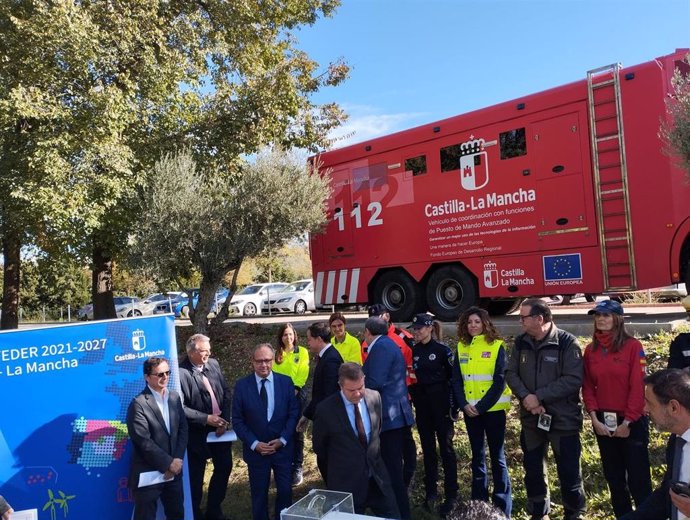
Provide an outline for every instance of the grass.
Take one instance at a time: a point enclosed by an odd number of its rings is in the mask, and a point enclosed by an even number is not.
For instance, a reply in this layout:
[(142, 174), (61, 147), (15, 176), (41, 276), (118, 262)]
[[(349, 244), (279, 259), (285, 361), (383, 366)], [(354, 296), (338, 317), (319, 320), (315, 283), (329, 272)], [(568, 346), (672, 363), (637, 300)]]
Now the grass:
[[(279, 325), (245, 324), (235, 323), (212, 329), (210, 333), (213, 351), (231, 385), (239, 378), (251, 372), (250, 359), (251, 351), (256, 344), (267, 342), (273, 344)], [(589, 422), (586, 418), (582, 434), (582, 467), (588, 506), (587, 520), (598, 520), (613, 517), (608, 490), (602, 471), (597, 444)], [(509, 414), (506, 438), (506, 454), (513, 487), (513, 518), (520, 520), (528, 518), (525, 509), (526, 500), (519, 442), (519, 425), (516, 400)], [(247, 469), (241, 454), (241, 442), (233, 443), (233, 454), (234, 466), (224, 508), (225, 516), (233, 520), (247, 520), (251, 518), (251, 510)], [(455, 446), (458, 459), (458, 476), (462, 497), (469, 497), (471, 477), (470, 462), (470, 448), (463, 421), (456, 422)], [(649, 372), (665, 368), (668, 355), (668, 347), (675, 334), (663, 332), (640, 338), (646, 348)], [(293, 501), (302, 498), (310, 489), (323, 487), (311, 447), (310, 439), (308, 434), (305, 449), (304, 483), (293, 490)], [(413, 487), (410, 497), (413, 520), (437, 520), (437, 516), (423, 508), (424, 493), (423, 486), (423, 466), (420, 447), (418, 442), (418, 462), (415, 480), (419, 485)], [(651, 428), (649, 445), (654, 487), (662, 480), (664, 469), (664, 450), (668, 435)], [(551, 484), (552, 518), (563, 517), (553, 458), (549, 453), (549, 473)], [(180, 354), (184, 353), (184, 342), (193, 332), (191, 327), (177, 327), (177, 341)], [(452, 346), (457, 345), (457, 338), (448, 335), (443, 341)], [(305, 344), (304, 333), (298, 331), (301, 344)], [(579, 338), (583, 348), (589, 338)], [(506, 342), (510, 347), (513, 338), (508, 338)], [(270, 503), (272, 508), (273, 497), (271, 493)]]

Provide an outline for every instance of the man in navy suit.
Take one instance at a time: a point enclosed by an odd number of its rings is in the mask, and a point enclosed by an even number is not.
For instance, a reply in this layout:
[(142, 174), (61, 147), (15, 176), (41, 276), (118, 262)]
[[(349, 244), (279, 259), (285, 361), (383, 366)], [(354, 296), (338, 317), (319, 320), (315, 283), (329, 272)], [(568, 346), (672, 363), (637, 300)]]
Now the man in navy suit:
[[(297, 430), (301, 432), (305, 431), (309, 420), (314, 420), (317, 405), (326, 398), (339, 392), (340, 388), (338, 382), (338, 371), (343, 362), (341, 354), (330, 344), (331, 332), (326, 322), (318, 322), (310, 325), (307, 330), (307, 342), (311, 353), (317, 358), (317, 362), (312, 383), (311, 399), (298, 423)], [(327, 475), (326, 459), (317, 453), (317, 465), (325, 483)]]
[(667, 471), (661, 484), (637, 509), (623, 516), (620, 520), (656, 520), (669, 518), (676, 520), (690, 517), (690, 498), (674, 492), (670, 484), (677, 481), (690, 482), (690, 443), (690, 406), (690, 371), (678, 369), (665, 369), (645, 377), (645, 410), (659, 429), (672, 433), (667, 452)]
[[(167, 389), (170, 376), (170, 368), (166, 358), (150, 357), (143, 364), (144, 375), (147, 385), (142, 392), (133, 399), (129, 406), (127, 414), (127, 428), (133, 447), (129, 480), (129, 486), (133, 491), (135, 505), (133, 520), (152, 520), (156, 519), (157, 499), (161, 499), (167, 520), (182, 520), (184, 516), (183, 493), (181, 477), (182, 465), (188, 437), (188, 427), (179, 395), (175, 392)], [(158, 471), (164, 474), (166, 482), (138, 488), (140, 473)]]
[(397, 345), (387, 336), (388, 325), (381, 317), (371, 317), (365, 321), (364, 337), (368, 345), (368, 356), (363, 366), (367, 387), (378, 392), (381, 396), (383, 412), (382, 431), (380, 436), (381, 454), (388, 471), (398, 507), (402, 520), (410, 520), (409, 499), (403, 477), (402, 447), (408, 430), (415, 421), (407, 395), (406, 376), (406, 363)]
[(276, 484), (275, 518), (279, 519), (281, 510), (290, 506), (292, 501), (292, 475), (293, 437), (299, 414), (299, 403), (295, 395), (294, 386), (290, 378), (272, 371), (274, 349), (268, 344), (260, 344), (254, 350), (251, 361), (255, 373), (236, 381), (232, 412), (232, 423), (237, 436), (243, 443), (243, 458), (247, 465), (249, 474), (253, 520), (268, 520), (268, 492), (272, 470)]

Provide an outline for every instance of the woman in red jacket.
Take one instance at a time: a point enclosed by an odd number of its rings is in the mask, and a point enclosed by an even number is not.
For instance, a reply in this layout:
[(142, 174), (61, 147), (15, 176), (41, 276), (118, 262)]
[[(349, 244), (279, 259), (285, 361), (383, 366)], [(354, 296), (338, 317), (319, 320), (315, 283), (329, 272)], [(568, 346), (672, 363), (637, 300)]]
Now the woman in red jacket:
[(644, 413), (644, 377), (646, 362), (642, 344), (627, 332), (624, 325), (623, 308), (618, 302), (606, 300), (598, 303), (588, 314), (594, 315), (594, 332), (592, 342), (586, 347), (584, 355), (584, 376), (582, 392), (585, 405), (590, 416), (599, 447), (604, 474), (610, 490), (612, 506), (617, 518), (632, 510), (631, 496), (637, 508), (652, 492), (648, 448), (648, 420)]

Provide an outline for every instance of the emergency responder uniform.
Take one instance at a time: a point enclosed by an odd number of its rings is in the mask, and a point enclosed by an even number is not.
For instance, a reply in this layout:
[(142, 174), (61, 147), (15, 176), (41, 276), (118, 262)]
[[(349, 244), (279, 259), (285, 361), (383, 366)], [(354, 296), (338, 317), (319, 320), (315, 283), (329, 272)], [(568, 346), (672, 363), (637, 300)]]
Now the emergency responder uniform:
[[(309, 354), (306, 348), (302, 346), (295, 345), (292, 352), (285, 352), (280, 363), (274, 361), (273, 366), (273, 371), (280, 374), (290, 377), (295, 388), (300, 405), (300, 415), (306, 406), (307, 393), (304, 387), (309, 376)], [(294, 455), (292, 465), (292, 482), (293, 486), (297, 486), (303, 482), (302, 468), (303, 464), (305, 439), (303, 432), (295, 431), (293, 438), (294, 440)]]
[(679, 333), (670, 344), (669, 353), (668, 368), (673, 368), (684, 369), (690, 366), (690, 333)]
[(473, 336), (471, 344), (458, 343), (458, 364), (461, 374), (459, 381), (462, 390), (458, 407), (462, 409), (468, 404), (475, 407), (479, 415), (472, 417), (465, 414), (464, 418), (472, 453), (472, 499), (485, 501), (489, 500), (484, 437), (489, 448), (493, 481), (492, 502), (510, 518), (512, 507), (511, 485), (504, 450), (506, 423), (506, 412), (510, 407), (511, 393), (505, 382), (506, 355), (502, 340), (498, 339), (488, 344), (484, 335)]
[[(454, 423), (450, 416), (451, 406), (457, 409), (458, 381), (453, 369), (454, 355), (450, 348), (432, 338), (426, 343), (417, 342), (413, 348), (413, 367), (417, 380), (409, 389), (416, 412), (416, 421), (422, 447), (425, 472), (424, 480), (427, 505), (437, 500), (438, 461), (436, 451), (436, 439), (438, 438), (439, 448), (444, 471), (444, 480), (445, 502), (440, 509), (441, 516), (449, 513), (458, 495), (457, 464), (453, 443)], [(418, 318), (425, 315), (418, 315), (413, 322), (413, 327), (421, 323), (425, 326), (430, 326), (432, 322), (430, 317), (428, 322)], [(455, 397), (451, 397), (451, 392), (455, 392)]]

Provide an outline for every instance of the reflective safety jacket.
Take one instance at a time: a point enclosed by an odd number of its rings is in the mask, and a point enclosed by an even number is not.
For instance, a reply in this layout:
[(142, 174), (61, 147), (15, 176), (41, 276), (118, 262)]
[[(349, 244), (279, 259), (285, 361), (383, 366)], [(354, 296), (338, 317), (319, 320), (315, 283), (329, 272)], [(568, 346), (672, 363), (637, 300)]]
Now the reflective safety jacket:
[(294, 385), (297, 389), (301, 389), (306, 384), (309, 374), (309, 355), (307, 349), (302, 346), (295, 346), (292, 352), (285, 352), (281, 364), (274, 361), (272, 369), (275, 372), (290, 377)]
[(479, 412), (506, 410), (510, 407), (511, 393), (505, 382), (506, 355), (502, 340), (496, 340), (489, 344), (483, 335), (474, 336), (469, 346), (459, 341), (458, 346), (458, 362), (461, 374), (461, 384), (465, 401), (460, 403), (462, 409), (467, 403), (475, 406)]

